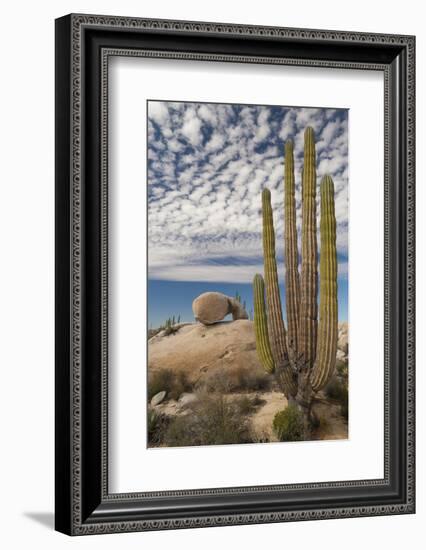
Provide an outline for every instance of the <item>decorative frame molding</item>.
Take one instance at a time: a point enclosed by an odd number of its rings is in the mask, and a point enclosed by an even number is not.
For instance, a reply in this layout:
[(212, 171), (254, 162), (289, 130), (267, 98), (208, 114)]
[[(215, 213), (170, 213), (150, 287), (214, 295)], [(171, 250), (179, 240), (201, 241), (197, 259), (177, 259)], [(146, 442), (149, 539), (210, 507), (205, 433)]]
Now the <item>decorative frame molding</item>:
[[(414, 502), (414, 268), (415, 78), (415, 37), (346, 32), (84, 15), (70, 15), (56, 21), (56, 343), (56, 529), (71, 535), (239, 524), (414, 513)], [(385, 80), (385, 385), (385, 404), (384, 479), (372, 480), (147, 493), (109, 494), (107, 459), (108, 354), (107, 350), (108, 292), (108, 142), (108, 58), (116, 55), (175, 59), (311, 66), (383, 71)], [(180, 513), (172, 504), (177, 497), (188, 499), (188, 508)], [(203, 511), (215, 502), (215, 513)], [(321, 503), (321, 493), (328, 497), (329, 504)]]

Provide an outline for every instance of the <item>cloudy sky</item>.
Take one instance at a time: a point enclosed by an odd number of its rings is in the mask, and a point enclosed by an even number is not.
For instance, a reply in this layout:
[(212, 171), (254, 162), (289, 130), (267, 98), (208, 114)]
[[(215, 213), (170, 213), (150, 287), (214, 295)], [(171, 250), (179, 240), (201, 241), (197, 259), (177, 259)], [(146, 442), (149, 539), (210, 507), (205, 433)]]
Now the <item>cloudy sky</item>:
[[(318, 186), (322, 176), (328, 172), (334, 179), (336, 205), (340, 319), (347, 318), (348, 200), (348, 111), (340, 109), (302, 108), (274, 106), (258, 106), (148, 101), (148, 221), (149, 321), (155, 326), (169, 315), (180, 315), (186, 320), (191, 320), (191, 300), (202, 291), (216, 290), (234, 294), (238, 290), (251, 308), (251, 283), (255, 273), (263, 273), (261, 226), (261, 192), (264, 187), (271, 189), (281, 282), (283, 283), (283, 196), (284, 144), (287, 139), (294, 140), (297, 219), (299, 234), (301, 223), (300, 179), (303, 162), (303, 131), (308, 124), (314, 128), (316, 139)], [(320, 211), (318, 202), (318, 227)]]

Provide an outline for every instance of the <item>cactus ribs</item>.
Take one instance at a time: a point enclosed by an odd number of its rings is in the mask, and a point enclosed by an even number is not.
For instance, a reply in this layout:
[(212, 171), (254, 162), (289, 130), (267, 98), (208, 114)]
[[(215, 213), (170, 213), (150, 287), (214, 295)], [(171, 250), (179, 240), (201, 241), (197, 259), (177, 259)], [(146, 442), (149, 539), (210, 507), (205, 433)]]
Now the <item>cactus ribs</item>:
[(320, 186), (321, 213), (320, 228), (320, 288), (319, 321), (317, 300), (318, 288), (318, 262), (316, 208), (316, 162), (314, 132), (311, 127), (306, 127), (304, 135), (304, 163), (302, 175), (302, 236), (301, 269), (299, 277), (296, 219), (293, 144), (291, 140), (285, 143), (284, 202), (284, 228), (287, 330), (284, 323), (279, 289), (275, 245), (275, 236), (270, 190), (265, 188), (262, 194), (264, 277), (256, 273), (253, 281), (254, 299), (254, 317), (257, 352), (262, 365), (267, 372), (275, 375), (280, 386), (290, 403), (294, 403), (303, 414), (305, 439), (309, 439), (312, 428), (316, 421), (314, 407), (316, 393), (325, 386), (333, 374), (336, 362), (338, 317), (337, 298), (337, 275), (336, 224), (334, 202), (334, 186), (332, 178), (327, 174), (322, 178)]

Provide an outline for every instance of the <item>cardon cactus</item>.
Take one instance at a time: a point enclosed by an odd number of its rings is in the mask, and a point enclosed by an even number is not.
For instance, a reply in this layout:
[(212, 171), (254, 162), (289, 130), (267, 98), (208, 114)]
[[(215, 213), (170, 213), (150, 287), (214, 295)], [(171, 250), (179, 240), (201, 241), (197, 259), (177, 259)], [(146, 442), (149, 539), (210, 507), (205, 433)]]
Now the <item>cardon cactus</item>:
[(262, 195), (264, 277), (258, 274), (254, 277), (254, 317), (257, 353), (264, 368), (268, 373), (274, 373), (282, 389), (289, 401), (297, 406), (304, 416), (307, 438), (312, 420), (312, 404), (315, 393), (325, 386), (334, 372), (336, 359), (338, 314), (337, 307), (337, 274), (336, 225), (334, 203), (334, 184), (329, 174), (323, 177), (320, 185), (321, 205), (320, 238), (320, 277), (319, 322), (317, 301), (318, 289), (318, 264), (316, 206), (316, 165), (314, 131), (309, 126), (304, 133), (304, 164), (302, 176), (302, 236), (301, 269), (299, 275), (296, 219), (293, 144), (290, 140), (285, 145), (284, 200), (284, 236), (287, 330), (283, 321), (275, 251), (275, 235), (270, 191), (264, 188)]

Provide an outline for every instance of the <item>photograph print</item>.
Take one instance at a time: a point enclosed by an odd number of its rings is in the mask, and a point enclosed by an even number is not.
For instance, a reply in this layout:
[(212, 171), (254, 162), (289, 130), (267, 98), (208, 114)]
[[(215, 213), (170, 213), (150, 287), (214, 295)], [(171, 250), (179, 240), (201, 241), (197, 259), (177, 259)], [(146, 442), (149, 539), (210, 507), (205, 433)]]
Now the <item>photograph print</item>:
[(347, 439), (349, 418), (348, 265), (348, 110), (331, 107), (304, 107), (184, 102), (149, 100), (147, 104), (148, 285), (147, 404), (147, 447), (156, 448)]

